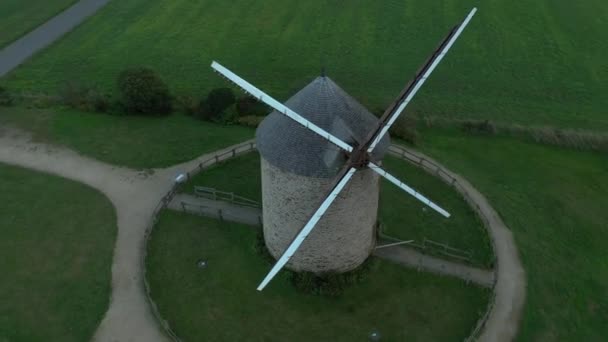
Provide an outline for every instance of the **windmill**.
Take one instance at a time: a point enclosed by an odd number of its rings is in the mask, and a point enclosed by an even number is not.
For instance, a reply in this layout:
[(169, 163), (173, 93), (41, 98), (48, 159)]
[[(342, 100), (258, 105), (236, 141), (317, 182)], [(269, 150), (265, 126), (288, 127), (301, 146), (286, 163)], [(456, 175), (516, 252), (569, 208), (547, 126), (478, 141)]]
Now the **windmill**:
[[(450, 216), (448, 212), (431, 201), (403, 182), (388, 173), (379, 166), (379, 156), (375, 153), (386, 141), (388, 131), (460, 35), (478, 9), (473, 8), (464, 20), (453, 28), (439, 46), (404, 89), (395, 101), (389, 106), (380, 119), (376, 121), (363, 139), (344, 129), (335, 120), (332, 125), (325, 124), (324, 127), (330, 129), (332, 133), (309, 120), (252, 85), (215, 61), (211, 65), (213, 69), (240, 87), (245, 91), (274, 109), (273, 113), (281, 116), (289, 122), (296, 123), (306, 130), (309, 136), (314, 136), (317, 140), (321, 139), (338, 151), (332, 155), (325, 154), (322, 159), (326, 161), (325, 166), (335, 165), (336, 161), (346, 160), (327, 187), (327, 191), (315, 207), (316, 209), (286, 245), (276, 263), (258, 287), (258, 291), (262, 290), (290, 260), (309, 236), (332, 205), (351, 181), (356, 173), (375, 173), (391, 182), (446, 218)], [(331, 94), (335, 94), (335, 90), (340, 88), (332, 86), (322, 75), (319, 87), (330, 86), (329, 90)], [(357, 104), (350, 100), (345, 100), (355, 104), (351, 105), (346, 104), (346, 108), (358, 108)], [(335, 247), (342, 242), (338, 241)]]

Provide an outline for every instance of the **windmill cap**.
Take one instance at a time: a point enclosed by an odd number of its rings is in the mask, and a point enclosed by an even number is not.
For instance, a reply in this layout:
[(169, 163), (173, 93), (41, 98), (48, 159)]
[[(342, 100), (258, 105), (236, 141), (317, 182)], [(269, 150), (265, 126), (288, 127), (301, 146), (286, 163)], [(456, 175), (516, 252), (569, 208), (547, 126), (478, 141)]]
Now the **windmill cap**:
[[(339, 148), (293, 120), (274, 110), (260, 124), (256, 132), (256, 142), (258, 150), (264, 159), (274, 166), (284, 171), (310, 177), (327, 178), (334, 177), (346, 161), (346, 156)], [(324, 76), (315, 79), (285, 102), (286, 106), (313, 123), (349, 144), (354, 145), (366, 139), (372, 129), (377, 125), (378, 119), (363, 106), (347, 93), (328, 77)], [(390, 140), (387, 134), (378, 145), (372, 154), (375, 160), (380, 160), (387, 151), (390, 144)]]

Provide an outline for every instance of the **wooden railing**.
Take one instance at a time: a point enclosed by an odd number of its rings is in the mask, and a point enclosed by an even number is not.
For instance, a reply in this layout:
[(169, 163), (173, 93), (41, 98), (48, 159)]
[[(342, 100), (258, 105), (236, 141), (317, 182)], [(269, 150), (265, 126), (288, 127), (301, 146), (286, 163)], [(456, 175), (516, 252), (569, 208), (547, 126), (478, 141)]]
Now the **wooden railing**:
[[(409, 151), (404, 147), (397, 145), (391, 145), (389, 149), (389, 154), (399, 157), (411, 163), (436, 176), (454, 188), (474, 210), (483, 223), (485, 228), (489, 230), (490, 222), (486, 214), (465, 187), (461, 185), (458, 179), (449, 172), (444, 170), (442, 166), (426, 158)], [(494, 308), (496, 299), (496, 292), (492, 290), (492, 295), (484, 313), (478, 320), (475, 327), (465, 341), (476, 341), (479, 337), (486, 322)], [(494, 255), (493, 265), (494, 265), (495, 274), (499, 275), (499, 265), (496, 261), (496, 256)], [(491, 238), (492, 250), (495, 251), (496, 249), (495, 241)], [(496, 275), (494, 282), (499, 278)], [(497, 283), (494, 283), (493, 289)]]
[(250, 207), (257, 208), (261, 208), (261, 204), (258, 202), (235, 194), (231, 192), (226, 192), (220, 191), (214, 188), (198, 186), (195, 186), (194, 191), (196, 196), (216, 201), (222, 201), (230, 203), (237, 205)]

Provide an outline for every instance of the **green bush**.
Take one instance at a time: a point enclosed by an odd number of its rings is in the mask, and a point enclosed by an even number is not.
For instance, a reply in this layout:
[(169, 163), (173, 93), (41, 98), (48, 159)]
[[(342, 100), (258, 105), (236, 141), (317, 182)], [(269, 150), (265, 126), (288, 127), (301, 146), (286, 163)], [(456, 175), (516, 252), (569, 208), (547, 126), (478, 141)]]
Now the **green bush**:
[(497, 133), (497, 129), (495, 125), (491, 121), (487, 120), (480, 121), (474, 120), (466, 120), (462, 122), (462, 128), (464, 132), (468, 133), (487, 134), (492, 135)]
[(216, 88), (211, 91), (205, 99), (201, 100), (199, 107), (199, 115), (202, 119), (210, 121), (223, 121), (222, 116), (225, 110), (235, 103), (236, 99), (233, 91), (229, 88)]
[(266, 105), (260, 102), (256, 98), (249, 96), (243, 96), (238, 99), (236, 103), (236, 110), (239, 116), (265, 116), (270, 112), (266, 106)]
[(262, 229), (259, 229), (256, 235), (256, 240), (255, 240), (253, 248), (256, 253), (261, 256), (264, 260), (270, 264), (272, 264), (276, 261), (272, 255), (271, 255), (266, 246), (264, 238)]
[(238, 118), (237, 121), (239, 125), (250, 127), (256, 127), (262, 122), (265, 117), (257, 116), (249, 115), (251, 116), (243, 116)]
[(96, 88), (85, 85), (78, 82), (67, 82), (61, 90), (59, 95), (59, 99), (62, 104), (76, 109), (84, 111), (107, 112), (111, 106), (109, 98), (98, 90)]
[(118, 86), (121, 97), (121, 103), (127, 112), (134, 114), (157, 115), (164, 115), (169, 114), (172, 110), (172, 101), (168, 86), (152, 69), (139, 67), (125, 70), (118, 76)]
[(200, 103), (193, 96), (189, 95), (181, 95), (176, 98), (177, 110), (181, 111), (187, 115), (191, 116), (195, 115), (199, 113), (200, 107), (199, 109)]
[(67, 106), (74, 108), (81, 109), (85, 107), (87, 102), (87, 96), (90, 88), (78, 82), (71, 82), (67, 82), (60, 91), (59, 95), (61, 103)]
[(363, 281), (373, 266), (373, 259), (369, 258), (359, 267), (351, 271), (343, 273), (336, 273), (316, 274), (309, 272), (298, 272), (290, 271), (290, 279), (295, 288), (302, 293), (324, 296), (335, 297), (342, 295), (347, 288)]
[(10, 93), (4, 88), (2, 87), (0, 87), (0, 106), (9, 106), (13, 104), (13, 100), (14, 100)]
[(111, 103), (108, 96), (100, 92), (96, 89), (90, 89), (86, 96), (87, 109), (85, 110), (98, 112), (100, 113), (104, 113), (108, 112), (111, 107)]
[(399, 118), (391, 128), (390, 134), (395, 137), (403, 140), (413, 145), (416, 145), (419, 135), (416, 129), (417, 124), (415, 118), (410, 116)]
[[(341, 295), (347, 288), (363, 281), (375, 264), (373, 258), (368, 258), (364, 263), (355, 269), (344, 273), (333, 273), (317, 274), (309, 272), (297, 272), (284, 268), (283, 271), (288, 273), (290, 281), (297, 290), (303, 293), (322, 296), (336, 297)], [(264, 239), (263, 232), (260, 228), (253, 246), (254, 251), (264, 260), (270, 265), (276, 263), (275, 259), (268, 250)]]

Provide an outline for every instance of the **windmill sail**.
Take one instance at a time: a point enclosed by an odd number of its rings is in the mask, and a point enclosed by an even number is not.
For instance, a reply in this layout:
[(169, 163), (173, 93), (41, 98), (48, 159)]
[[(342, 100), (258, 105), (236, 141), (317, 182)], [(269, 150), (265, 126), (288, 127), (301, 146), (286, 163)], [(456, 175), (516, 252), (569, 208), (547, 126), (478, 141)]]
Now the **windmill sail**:
[(447, 211), (440, 207), (418, 192), (387, 172), (377, 165), (373, 163), (369, 163), (368, 167), (380, 175), (399, 187), (417, 199), (425, 204), (445, 217), (448, 218), (451, 216)]
[(254, 86), (213, 60), (211, 67), (233, 82), (247, 92), (259, 100), (265, 103), (277, 111), (289, 117), (298, 123), (324, 138), (347, 152), (352, 152), (353, 147), (326, 131), (290, 109)]
[(440, 47), (431, 57), (428, 62), (424, 65), (422, 69), (416, 76), (414, 80), (408, 87), (398, 100), (400, 101), (398, 106), (381, 129), (375, 136), (372, 142), (369, 146), (368, 151), (371, 153), (397, 119), (419, 90), (436, 67), (441, 61), (473, 17), (477, 10), (476, 8), (473, 8), (463, 22), (452, 30), (446, 39), (442, 43)]

